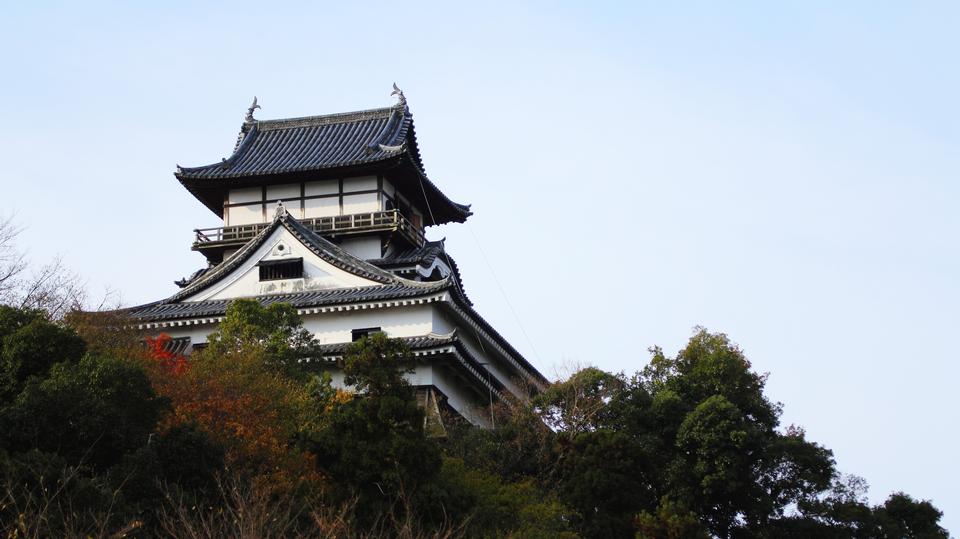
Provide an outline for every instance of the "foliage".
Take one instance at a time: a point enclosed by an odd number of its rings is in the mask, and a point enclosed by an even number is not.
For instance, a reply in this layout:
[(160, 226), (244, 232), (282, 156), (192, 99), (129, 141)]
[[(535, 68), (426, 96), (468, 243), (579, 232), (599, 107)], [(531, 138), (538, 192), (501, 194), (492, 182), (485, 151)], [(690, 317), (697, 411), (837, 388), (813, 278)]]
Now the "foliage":
[(665, 497), (658, 502), (655, 513), (644, 511), (636, 518), (637, 539), (707, 539), (709, 535), (694, 512), (675, 502)]
[(333, 406), (322, 429), (314, 436), (312, 446), (320, 470), (335, 482), (346, 487), (340, 497), (341, 502), (345, 496), (358, 497), (357, 517), (362, 522), (371, 522), (384, 512), (399, 511), (401, 502), (408, 499), (420, 486), (433, 480), (439, 472), (441, 463), (439, 447), (424, 433), (424, 413), (417, 405), (413, 390), (403, 377), (411, 362), (409, 350), (402, 341), (389, 339), (382, 333), (375, 333), (358, 340), (346, 352), (343, 363), (344, 380), (360, 393), (357, 397)]
[(59, 258), (39, 267), (31, 266), (23, 252), (14, 244), (22, 229), (16, 225), (11, 217), (0, 218), (0, 304), (13, 305), (21, 309), (43, 310), (52, 319), (59, 319), (70, 311), (78, 309), (85, 299), (85, 289), (77, 275), (67, 269)]
[(0, 305), (0, 402), (13, 398), (22, 388), (29, 378), (43, 375), (56, 363), (61, 361), (76, 362), (83, 356), (86, 346), (83, 340), (72, 331), (50, 321), (42, 311), (18, 309)]
[(11, 406), (4, 410), (2, 417), (4, 447), (19, 451), (35, 449), (60, 455), (71, 465), (87, 464), (97, 469), (106, 469), (147, 442), (165, 405), (164, 401), (156, 396), (147, 377), (137, 366), (114, 359), (87, 355), (78, 363), (61, 362), (54, 365), (45, 379), (30, 381)]
[[(506, 443), (496, 439), (510, 430), (480, 435), (465, 433), (471, 448), (450, 444), (467, 461), (496, 466), (497, 448), (511, 443), (549, 473), (536, 475), (542, 488), (556, 491), (561, 501), (570, 508), (568, 519), (583, 537), (780, 537), (859, 533), (871, 537), (933, 533), (937, 538), (939, 513), (930, 503), (897, 498), (890, 506), (870, 507), (862, 500), (842, 499), (831, 490), (838, 476), (830, 450), (807, 440), (801, 427), (779, 427), (780, 405), (769, 401), (764, 394), (765, 376), (754, 373), (742, 351), (725, 336), (698, 329), (685, 347), (673, 358), (654, 347), (649, 366), (630, 378), (588, 367), (557, 383), (534, 399), (534, 409), (553, 430), (550, 450), (521, 443), (524, 436), (514, 432)], [(501, 470), (512, 473), (519, 458), (505, 458)]]
[(216, 330), (208, 336), (207, 357), (222, 356), (241, 352), (248, 353), (255, 350), (261, 353), (264, 360), (276, 366), (280, 366), (295, 371), (298, 361), (313, 354), (315, 342), (311, 333), (302, 327), (302, 322), (295, 308), (286, 303), (275, 303), (265, 307), (255, 300), (249, 299), (239, 299), (231, 302), (226, 311), (225, 317)]
[(480, 470), (497, 475), (505, 482), (522, 482), (530, 480), (543, 484), (553, 481), (556, 464), (554, 445), (556, 437), (554, 432), (546, 426), (531, 406), (523, 402), (511, 402), (494, 405), (495, 429), (483, 429), (476, 427), (457, 417), (445, 417), (448, 435), (443, 444), (445, 454), (463, 461)]
[(418, 501), (424, 516), (440, 522), (439, 514), (455, 522), (465, 522), (464, 535), (471, 537), (494, 537), (511, 535), (527, 538), (552, 538), (575, 537), (566, 521), (568, 510), (553, 497), (541, 491), (533, 481), (506, 482), (495, 475), (472, 467), (460, 459), (445, 457), (437, 481), (421, 494)]
[(185, 356), (173, 352), (169, 350), (169, 346), (172, 339), (168, 334), (162, 334), (155, 337), (145, 337), (145, 341), (146, 354), (156, 363), (156, 367), (165, 375), (174, 377), (178, 377), (185, 373), (189, 368), (189, 364)]
[(575, 373), (566, 380), (554, 384), (536, 398), (535, 403), (544, 422), (557, 431), (572, 437), (582, 433), (593, 431), (599, 428), (611, 400), (623, 387), (623, 379), (594, 367), (587, 367)]
[(123, 311), (84, 311), (76, 310), (68, 313), (63, 317), (63, 324), (73, 330), (85, 343), (88, 351), (97, 355), (134, 359), (144, 356), (146, 351), (143, 346), (144, 338), (143, 331), (139, 330), (133, 320)]
[(171, 400), (173, 413), (164, 420), (163, 428), (173, 428), (179, 425), (194, 424), (207, 433), (224, 449), (226, 466), (241, 466), (252, 474), (270, 474), (275, 481), (293, 483), (304, 477), (309, 477), (312, 466), (310, 457), (295, 449), (295, 440), (316, 421), (311, 415), (315, 408), (313, 398), (306, 385), (290, 377), (266, 359), (266, 352), (260, 347), (239, 350), (223, 355), (207, 350), (195, 355), (188, 364), (184, 358), (176, 357), (155, 348), (157, 340), (153, 343), (159, 368), (153, 372), (155, 386), (160, 394)]
[(0, 526), (9, 537), (163, 535), (289, 537), (635, 537), (652, 539), (850, 537), (945, 538), (940, 511), (929, 502), (895, 492), (882, 505), (869, 505), (863, 480), (838, 474), (830, 450), (808, 440), (802, 428), (779, 425), (781, 407), (764, 396), (765, 376), (753, 372), (743, 352), (725, 336), (698, 329), (684, 348), (671, 358), (655, 347), (648, 367), (631, 376), (587, 367), (529, 399), (498, 403), (491, 410), (497, 429), (481, 429), (448, 416), (445, 437), (425, 432), (425, 416), (406, 377), (415, 364), (404, 342), (373, 333), (350, 346), (339, 366), (350, 389), (334, 389), (316, 344), (291, 306), (233, 302), (207, 348), (187, 358), (169, 352), (169, 336), (145, 337), (128, 328), (121, 313), (75, 313), (59, 321), (40, 311), (0, 306), (0, 373), (4, 377), (0, 405)]

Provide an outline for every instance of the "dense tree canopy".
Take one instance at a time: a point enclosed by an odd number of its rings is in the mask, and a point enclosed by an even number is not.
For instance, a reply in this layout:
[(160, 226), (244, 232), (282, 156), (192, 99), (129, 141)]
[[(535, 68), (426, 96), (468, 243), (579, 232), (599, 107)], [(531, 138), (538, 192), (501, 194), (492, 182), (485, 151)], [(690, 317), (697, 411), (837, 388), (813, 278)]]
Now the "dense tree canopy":
[[(98, 316), (76, 312), (59, 321), (39, 311), (0, 306), (0, 524), (9, 536), (245, 536), (536, 537), (739, 538), (945, 538), (937, 507), (897, 492), (880, 505), (868, 504), (864, 480), (838, 473), (830, 450), (807, 439), (802, 428), (780, 425), (781, 406), (764, 395), (765, 377), (753, 372), (743, 352), (724, 335), (699, 330), (674, 357), (654, 348), (649, 366), (631, 376), (587, 366), (530, 399), (495, 405), (496, 430), (477, 429), (454, 416), (444, 417), (445, 432), (426, 431), (423, 413), (405, 376), (414, 363), (404, 343), (378, 332), (353, 343), (337, 366), (321, 361), (317, 346), (292, 307), (237, 300), (206, 348), (188, 358), (167, 352), (167, 338), (137, 335), (118, 313)], [(340, 368), (348, 388), (334, 389), (326, 370)]]

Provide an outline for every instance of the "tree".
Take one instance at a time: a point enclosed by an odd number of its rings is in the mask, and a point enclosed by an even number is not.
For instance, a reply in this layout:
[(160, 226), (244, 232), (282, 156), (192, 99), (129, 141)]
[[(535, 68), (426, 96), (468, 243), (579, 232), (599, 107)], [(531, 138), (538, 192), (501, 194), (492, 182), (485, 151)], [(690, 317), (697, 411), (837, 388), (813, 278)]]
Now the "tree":
[(495, 429), (481, 429), (457, 417), (444, 418), (448, 437), (442, 442), (445, 454), (463, 461), (480, 470), (497, 475), (507, 483), (533, 481), (539, 484), (546, 484), (554, 481), (557, 464), (556, 433), (546, 426), (530, 402), (519, 400), (494, 404)]
[(290, 377), (259, 344), (230, 349), (208, 348), (188, 359), (167, 353), (162, 344), (168, 339), (162, 335), (149, 341), (148, 349), (155, 362), (150, 370), (154, 386), (160, 394), (170, 400), (173, 413), (164, 420), (162, 430), (181, 428), (185, 425), (193, 425), (205, 432), (225, 451), (224, 460), (230, 468), (251, 476), (268, 475), (271, 481), (291, 485), (303, 479), (311, 480), (312, 463), (310, 457), (296, 449), (297, 441), (316, 428), (318, 403), (314, 397), (319, 393), (301, 379)]
[(42, 310), (54, 319), (58, 319), (81, 305), (85, 297), (84, 288), (77, 275), (67, 269), (59, 258), (32, 270), (24, 254), (16, 245), (16, 239), (22, 231), (13, 221), (11, 217), (0, 219), (0, 304), (14, 305), (20, 308)]
[(441, 463), (439, 448), (424, 432), (424, 412), (418, 407), (412, 387), (404, 379), (403, 374), (409, 371), (412, 361), (409, 350), (402, 341), (388, 338), (384, 333), (375, 333), (354, 342), (345, 354), (342, 366), (346, 382), (357, 390), (357, 397), (333, 406), (323, 428), (314, 437), (312, 445), (319, 469), (337, 484), (346, 487), (337, 493), (340, 501), (356, 495), (358, 501), (356, 518), (370, 525), (384, 515), (402, 511), (401, 505), (410, 502), (419, 488), (433, 480), (439, 472)]
[(316, 355), (316, 342), (312, 334), (303, 327), (302, 321), (295, 308), (285, 303), (274, 303), (265, 307), (255, 300), (249, 299), (239, 299), (231, 302), (227, 308), (224, 319), (215, 331), (208, 336), (207, 355), (224, 355), (240, 352), (248, 353), (254, 350), (261, 352), (265, 361), (270, 362), (294, 372), (298, 370), (298, 361)]
[(24, 254), (15, 247), (15, 240), (21, 231), (14, 223), (11, 217), (0, 219), (0, 303), (5, 303), (10, 301), (19, 285), (18, 279), (25, 270), (27, 266)]
[(578, 434), (595, 430), (603, 425), (610, 400), (623, 388), (624, 382), (622, 376), (613, 375), (594, 367), (587, 367), (576, 372), (566, 380), (552, 385), (535, 399), (534, 403), (538, 410), (543, 421), (552, 428), (568, 436), (574, 436)]
[[(577, 511), (578, 531), (587, 537), (628, 536), (639, 530), (653, 537), (673, 529), (696, 535), (706, 529), (712, 536), (731, 537), (749, 529), (753, 534), (781, 518), (789, 507), (814, 499), (828, 488), (835, 474), (831, 452), (804, 439), (802, 429), (779, 430), (780, 406), (769, 401), (763, 393), (765, 377), (752, 372), (744, 353), (725, 336), (698, 329), (685, 348), (671, 358), (655, 347), (650, 365), (631, 379), (587, 368), (549, 389), (536, 399), (544, 419), (558, 431), (560, 498)], [(694, 514), (701, 524), (687, 526), (688, 515)]]
[(882, 505), (870, 506), (867, 499), (867, 484), (863, 479), (855, 476), (846, 476), (836, 480), (828, 493), (820, 498), (801, 503), (798, 514), (771, 524), (771, 534), (788, 538), (810, 537), (872, 539), (876, 538), (919, 539), (945, 539), (950, 535), (939, 524), (942, 513), (928, 501), (919, 501), (901, 492), (893, 493)]
[(55, 363), (63, 361), (76, 363), (84, 353), (86, 346), (83, 340), (73, 331), (51, 322), (43, 312), (38, 310), (21, 309), (0, 305), (0, 402), (12, 399), (20, 390), (29, 378), (44, 375)]
[(765, 377), (754, 373), (742, 351), (725, 336), (698, 329), (686, 347), (673, 358), (668, 358), (658, 349), (654, 349), (651, 364), (636, 381), (646, 388), (660, 409), (656, 415), (660, 428), (674, 439), (666, 440), (662, 447), (669, 450), (661, 495), (677, 501), (700, 516), (713, 534), (726, 538), (742, 527), (757, 529), (782, 516), (786, 508), (809, 499), (826, 490), (835, 474), (831, 452), (804, 439), (802, 430), (778, 431), (780, 406), (769, 401), (763, 393)]
[(146, 444), (166, 403), (155, 394), (145, 373), (136, 365), (116, 359), (87, 355), (77, 363), (61, 362), (54, 365), (45, 379), (35, 378), (29, 382), (10, 407), (2, 412), (4, 446), (16, 451), (35, 449), (60, 455), (71, 465), (87, 464), (102, 471), (120, 461), (123, 456)]

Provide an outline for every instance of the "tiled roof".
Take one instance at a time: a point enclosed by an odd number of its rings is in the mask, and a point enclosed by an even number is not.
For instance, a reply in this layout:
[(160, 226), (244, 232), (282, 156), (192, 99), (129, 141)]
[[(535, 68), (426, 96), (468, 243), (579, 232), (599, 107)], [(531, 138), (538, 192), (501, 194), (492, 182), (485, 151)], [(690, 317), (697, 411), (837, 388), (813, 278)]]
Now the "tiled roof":
[(358, 258), (299, 223), (297, 220), (284, 211), (280, 216), (274, 219), (272, 223), (236, 252), (218, 265), (205, 272), (196, 279), (191, 281), (168, 301), (179, 300), (190, 296), (217, 282), (249, 258), (278, 227), (283, 226), (302, 242), (307, 247), (321, 258), (335, 266), (355, 275), (384, 284), (399, 282), (400, 278), (376, 266)]
[(230, 300), (187, 302), (183, 300), (217, 283), (249, 259), (274, 231), (281, 226), (285, 228), (314, 253), (327, 262), (343, 270), (380, 284), (374, 286), (316, 291), (293, 294), (264, 296), (256, 298), (264, 304), (286, 302), (298, 306), (306, 306), (407, 297), (444, 290), (451, 281), (419, 282), (399, 277), (351, 254), (302, 225), (286, 211), (282, 211), (271, 224), (236, 252), (221, 263), (205, 272), (174, 295), (164, 300), (127, 309), (128, 314), (142, 321), (171, 318), (185, 318), (223, 314)]
[(333, 168), (381, 161), (399, 156), (406, 150), (404, 146), (405, 138), (412, 124), (412, 116), (403, 109), (391, 107), (354, 112), (299, 118), (248, 122), (243, 124), (240, 141), (231, 157), (220, 163), (197, 167), (181, 167), (178, 172), (178, 178), (231, 178)]
[[(423, 246), (404, 250), (383, 258), (369, 260), (369, 262), (381, 268), (393, 271), (402, 270), (406, 268), (412, 268), (408, 271), (413, 272), (415, 267), (419, 266), (425, 269), (430, 267), (438, 258), (450, 268), (462, 292), (463, 287), (461, 274), (455, 260), (445, 251), (445, 241), (426, 242)], [(465, 299), (472, 305), (468, 298)]]
[(183, 355), (191, 343), (191, 337), (178, 337), (176, 338), (171, 338), (164, 343), (163, 350), (173, 355)]
[(336, 114), (288, 119), (247, 121), (242, 126), (239, 140), (232, 155), (218, 163), (196, 167), (179, 167), (175, 175), (189, 190), (215, 212), (222, 216), (222, 194), (218, 197), (211, 194), (211, 189), (217, 191), (233, 184), (230, 180), (243, 179), (249, 184), (251, 178), (276, 175), (362, 168), (366, 170), (391, 170), (405, 167), (413, 172), (408, 196), (426, 196), (437, 221), (431, 225), (450, 221), (463, 222), (471, 213), (468, 206), (452, 202), (427, 177), (417, 143), (412, 116), (405, 104), (392, 107)]
[(371, 260), (370, 262), (380, 267), (398, 267), (410, 265), (418, 265), (427, 266), (431, 265), (438, 255), (444, 251), (444, 241), (429, 241), (420, 247), (415, 247), (397, 252), (387, 257)]
[[(249, 258), (278, 227), (283, 226), (320, 257), (342, 269), (380, 283), (373, 286), (307, 291), (298, 293), (257, 296), (253, 298), (262, 304), (287, 303), (296, 308), (301, 308), (425, 297), (442, 292), (448, 292), (453, 300), (451, 307), (459, 310), (497, 343), (543, 386), (549, 382), (474, 309), (455, 279), (448, 277), (442, 280), (421, 282), (402, 278), (354, 256), (303, 226), (287, 213), (282, 211), (272, 223), (249, 242), (219, 265), (206, 272), (179, 292), (165, 300), (126, 309), (125, 313), (140, 322), (176, 320), (222, 316), (231, 300), (182, 301), (186, 298), (216, 283)], [(435, 241), (418, 254), (411, 252), (403, 255), (406, 260), (439, 256)]]
[[(462, 343), (455, 331), (445, 335), (438, 335), (434, 334), (401, 338), (410, 349), (414, 352), (447, 347), (453, 348), (457, 352), (455, 356), (457, 365), (471, 376), (483, 384), (488, 384), (498, 393), (504, 389), (503, 383), (495, 376), (491, 376), (483, 365)], [(320, 350), (326, 360), (337, 359), (342, 356), (352, 343), (333, 343), (320, 345)]]
[[(438, 335), (434, 334), (402, 338), (405, 344), (412, 350), (421, 350), (449, 345), (457, 342), (454, 332), (446, 335)], [(325, 355), (334, 355), (343, 354), (352, 343), (331, 343), (319, 345), (320, 351)]]
[[(409, 298), (423, 296), (442, 291), (448, 287), (448, 282), (435, 282), (429, 287), (400, 284), (323, 290), (295, 293), (257, 296), (252, 298), (264, 305), (276, 303), (286, 303), (296, 308)], [(228, 306), (233, 299), (189, 302), (175, 301), (164, 301), (131, 308), (126, 312), (140, 322), (221, 316), (225, 313)]]

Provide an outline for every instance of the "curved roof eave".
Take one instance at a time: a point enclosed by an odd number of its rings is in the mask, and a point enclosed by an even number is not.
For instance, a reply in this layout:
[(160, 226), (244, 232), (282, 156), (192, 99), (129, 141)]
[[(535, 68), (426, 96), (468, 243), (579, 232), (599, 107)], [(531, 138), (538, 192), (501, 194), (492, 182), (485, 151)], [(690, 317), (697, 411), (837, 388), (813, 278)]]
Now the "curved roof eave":
[(316, 172), (343, 172), (349, 174), (349, 170), (402, 166), (407, 161), (421, 185), (434, 218), (430, 224), (454, 221), (463, 222), (471, 215), (470, 206), (452, 201), (427, 176), (418, 145), (413, 118), (407, 107), (401, 106), (321, 116), (247, 122), (242, 125), (239, 139), (231, 155), (217, 163), (194, 167), (178, 167), (174, 175), (193, 195), (218, 216), (223, 214), (221, 197), (217, 195), (234, 180), (274, 177), (279, 182), (283, 175)]

